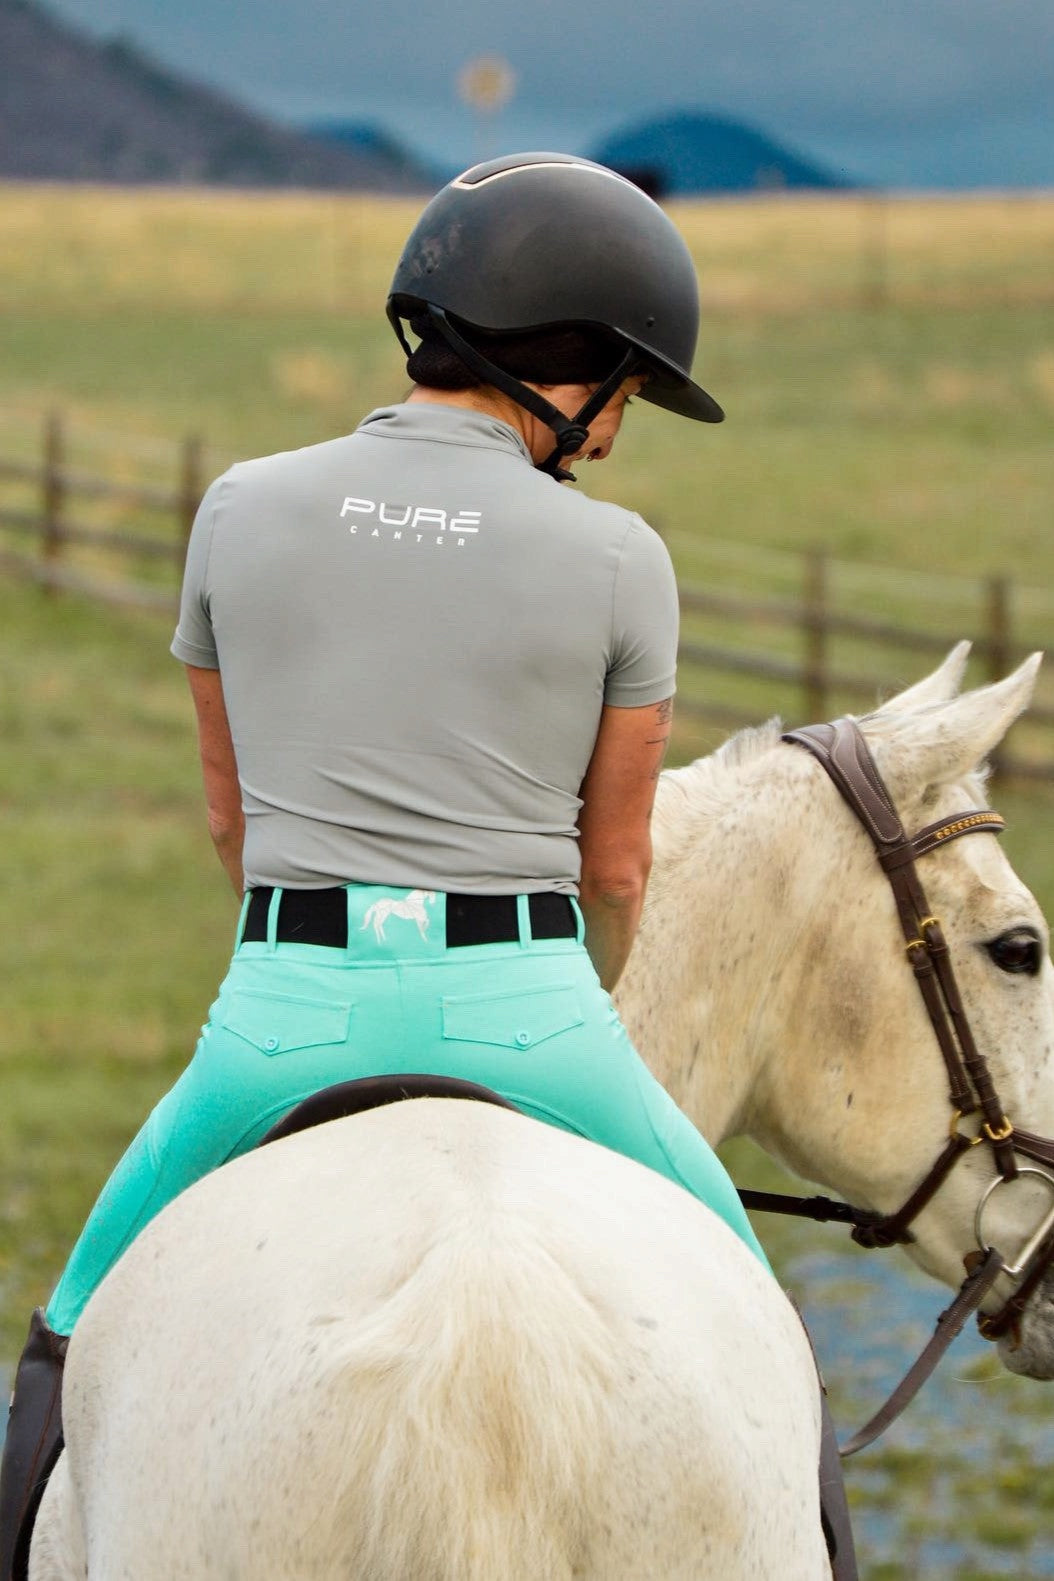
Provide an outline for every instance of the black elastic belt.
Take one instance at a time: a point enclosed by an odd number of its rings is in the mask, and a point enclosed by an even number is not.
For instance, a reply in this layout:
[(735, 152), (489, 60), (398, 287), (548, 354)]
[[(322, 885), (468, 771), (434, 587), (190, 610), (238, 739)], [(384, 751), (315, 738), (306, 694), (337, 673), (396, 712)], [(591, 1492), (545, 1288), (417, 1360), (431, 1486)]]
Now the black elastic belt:
[[(279, 905), (276, 942), (291, 942), (345, 949), (348, 945), (347, 890), (342, 887), (309, 890), (283, 889)], [(446, 947), (452, 948), (491, 943), (516, 942), (520, 937), (516, 895), (497, 896), (446, 894)], [(576, 912), (568, 895), (544, 892), (528, 896), (531, 936), (535, 940), (577, 936)], [(266, 941), (269, 909), (274, 891), (269, 886), (251, 890), (242, 942)]]

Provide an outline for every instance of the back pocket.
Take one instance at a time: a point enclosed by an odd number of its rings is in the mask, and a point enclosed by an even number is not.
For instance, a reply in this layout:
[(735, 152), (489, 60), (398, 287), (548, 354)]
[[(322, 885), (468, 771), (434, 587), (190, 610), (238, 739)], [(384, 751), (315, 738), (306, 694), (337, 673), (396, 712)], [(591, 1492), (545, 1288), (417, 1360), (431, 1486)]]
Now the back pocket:
[(442, 1002), (443, 1037), (447, 1039), (482, 1043), (514, 1049), (526, 1050), (585, 1023), (576, 988), (570, 984), (544, 985), (537, 989), (444, 998)]
[(340, 1044), (347, 1041), (353, 1006), (255, 990), (236, 989), (231, 994), (220, 1024), (224, 1030), (243, 1038), (265, 1055), (272, 1056), (319, 1045)]

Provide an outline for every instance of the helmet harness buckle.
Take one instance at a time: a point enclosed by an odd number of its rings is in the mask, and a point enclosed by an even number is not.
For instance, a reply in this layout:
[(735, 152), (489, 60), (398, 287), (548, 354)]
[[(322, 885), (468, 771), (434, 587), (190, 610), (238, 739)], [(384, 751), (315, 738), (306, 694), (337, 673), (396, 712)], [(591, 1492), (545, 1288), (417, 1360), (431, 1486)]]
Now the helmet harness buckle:
[[(569, 418), (539, 392), (499, 367), (462, 336), (450, 321), (444, 309), (432, 303), (426, 303), (426, 310), (436, 329), (465, 364), (486, 383), (498, 389), (541, 421), (554, 432), (557, 442), (552, 452), (538, 465), (538, 469), (551, 475), (559, 481), (574, 481), (574, 475), (560, 465), (564, 458), (579, 451), (588, 440), (590, 424), (634, 370), (642, 366), (642, 359), (634, 347), (628, 347), (616, 366), (573, 417)], [(400, 339), (409, 354), (401, 324), (393, 318)]]

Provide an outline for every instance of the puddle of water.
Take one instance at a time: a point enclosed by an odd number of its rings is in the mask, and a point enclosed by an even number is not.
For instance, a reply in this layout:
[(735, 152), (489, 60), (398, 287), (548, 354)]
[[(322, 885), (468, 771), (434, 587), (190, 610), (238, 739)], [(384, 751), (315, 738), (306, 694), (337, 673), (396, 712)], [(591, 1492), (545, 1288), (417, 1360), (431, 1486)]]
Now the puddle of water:
[[(845, 1464), (862, 1574), (866, 1581), (996, 1581), (1004, 1577), (1033, 1581), (1054, 1576), (1054, 1419), (1054, 1387), (1009, 1375), (972, 1325), (954, 1343), (914, 1401), (881, 1439)], [(884, 1400), (929, 1339), (938, 1314), (952, 1296), (901, 1260), (818, 1253), (795, 1256), (788, 1268), (821, 1360), (841, 1438), (855, 1430)]]

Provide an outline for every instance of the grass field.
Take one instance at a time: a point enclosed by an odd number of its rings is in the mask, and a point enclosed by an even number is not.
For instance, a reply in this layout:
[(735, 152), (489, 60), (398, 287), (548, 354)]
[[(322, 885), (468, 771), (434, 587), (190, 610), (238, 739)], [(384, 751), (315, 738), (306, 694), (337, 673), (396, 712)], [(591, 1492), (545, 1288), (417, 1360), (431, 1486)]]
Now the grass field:
[[(688, 206), (676, 211), (697, 257), (705, 304), (698, 373), (730, 413), (721, 429), (690, 426), (636, 403), (612, 462), (583, 472), (582, 486), (639, 508), (667, 534), (681, 578), (712, 581), (734, 557), (761, 587), (791, 576), (792, 550), (820, 544), (856, 567), (855, 600), (878, 616), (906, 609), (954, 636), (957, 577), (1013, 576), (1032, 640), (1042, 646), (1053, 595), (1054, 197), (957, 200), (804, 199)], [(0, 1360), (16, 1353), (30, 1305), (44, 1296), (101, 1182), (149, 1107), (184, 1064), (226, 962), (235, 909), (204, 829), (189, 705), (164, 618), (115, 612), (0, 580), (0, 836), (3, 840), (0, 1067)], [(238, 456), (308, 443), (349, 427), (364, 410), (399, 397), (406, 379), (380, 310), (413, 205), (348, 198), (0, 187), (0, 457), (32, 454), (43, 412), (56, 406), (69, 416), (81, 465), (132, 469), (187, 431), (206, 437), (212, 471)], [(1001, 789), (1010, 855), (1049, 911), (1054, 904), (1054, 849), (1046, 836), (1052, 793)], [(787, 709), (779, 690), (751, 683), (760, 710)], [(719, 738), (680, 737), (681, 756)], [(903, 669), (905, 683), (928, 667), (922, 659)]]

